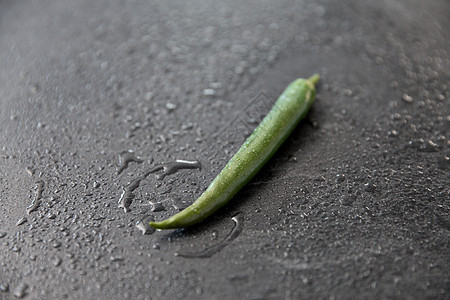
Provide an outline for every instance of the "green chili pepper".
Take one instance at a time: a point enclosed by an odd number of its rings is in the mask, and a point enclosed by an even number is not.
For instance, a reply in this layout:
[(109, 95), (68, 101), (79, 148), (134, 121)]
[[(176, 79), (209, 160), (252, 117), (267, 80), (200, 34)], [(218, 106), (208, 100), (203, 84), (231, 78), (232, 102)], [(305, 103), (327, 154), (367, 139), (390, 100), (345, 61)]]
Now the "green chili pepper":
[(165, 220), (158, 222), (150, 222), (151, 226), (158, 229), (170, 229), (187, 227), (200, 222), (212, 214), (227, 203), (245, 184), (249, 182), (273, 155), (295, 128), (301, 119), (305, 116), (314, 100), (316, 92), (314, 85), (318, 82), (320, 76), (316, 74), (308, 79), (298, 79), (292, 82), (280, 96), (271, 110), (228, 163), (212, 182), (204, 193), (191, 205), (175, 215)]

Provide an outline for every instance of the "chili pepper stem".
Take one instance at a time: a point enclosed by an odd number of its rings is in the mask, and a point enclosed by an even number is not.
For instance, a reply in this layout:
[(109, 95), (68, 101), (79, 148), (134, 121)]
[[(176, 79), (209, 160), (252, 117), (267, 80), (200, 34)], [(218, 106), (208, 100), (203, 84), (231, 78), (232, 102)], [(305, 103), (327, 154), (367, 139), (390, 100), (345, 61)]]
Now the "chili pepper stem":
[(316, 74), (312, 75), (309, 79), (308, 77), (308, 81), (312, 83), (313, 85), (318, 84), (316, 83), (320, 80), (320, 76), (319, 74)]

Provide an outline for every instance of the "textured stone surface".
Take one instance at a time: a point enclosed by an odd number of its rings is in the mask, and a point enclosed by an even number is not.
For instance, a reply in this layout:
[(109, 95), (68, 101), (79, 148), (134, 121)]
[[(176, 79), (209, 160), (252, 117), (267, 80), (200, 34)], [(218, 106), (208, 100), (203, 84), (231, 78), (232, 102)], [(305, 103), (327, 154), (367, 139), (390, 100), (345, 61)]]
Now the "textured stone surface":
[[(168, 299), (431, 298), (447, 298), (449, 291), (449, 138), (450, 8), (447, 1), (378, 1), (176, 1), (9, 1), (0, 2), (0, 298), (42, 299)], [(201, 225), (188, 229), (142, 235), (135, 223), (149, 217), (160, 220), (192, 202), (204, 190), (274, 100), (291, 80), (317, 72), (322, 75), (317, 101), (308, 116), (259, 175), (229, 205)], [(160, 180), (153, 174), (143, 179), (135, 190), (128, 214), (116, 205), (124, 186), (156, 164), (178, 160), (200, 160), (203, 169), (181, 170)], [(180, 252), (199, 253), (226, 239), (228, 244), (208, 258), (189, 258), (173, 255)], [(144, 162), (131, 164), (117, 176), (119, 154), (131, 150)], [(239, 212), (244, 217), (240, 234), (232, 240), (226, 238), (235, 226), (232, 217)], [(40, 200), (38, 207), (27, 215), (27, 206)], [(162, 209), (152, 211), (152, 203), (161, 203)]]

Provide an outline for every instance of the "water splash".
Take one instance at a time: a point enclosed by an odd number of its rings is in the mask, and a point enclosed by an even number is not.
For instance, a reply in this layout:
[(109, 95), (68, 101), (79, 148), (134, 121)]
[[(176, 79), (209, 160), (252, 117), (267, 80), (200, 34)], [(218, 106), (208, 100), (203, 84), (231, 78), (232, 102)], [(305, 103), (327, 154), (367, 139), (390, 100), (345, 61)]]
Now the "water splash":
[(164, 205), (160, 202), (157, 202), (149, 201), (151, 206), (151, 211), (154, 212), (164, 211), (165, 209)]
[(22, 225), (27, 222), (27, 218), (25, 217), (20, 218), (16, 223), (16, 226), (18, 226)]
[(148, 216), (143, 219), (138, 221), (135, 226), (141, 231), (143, 235), (148, 235), (154, 233), (156, 229), (150, 226), (149, 223), (154, 221), (154, 219), (152, 216)]
[(173, 174), (179, 170), (180, 169), (200, 169), (201, 171), (201, 165), (199, 161), (176, 160), (175, 162), (170, 162), (159, 165), (148, 171), (149, 173), (153, 173), (159, 171), (159, 170), (163, 170), (163, 172), (159, 174), (156, 175), (156, 178), (160, 180), (164, 178), (165, 176)]
[(196, 168), (201, 169), (201, 165), (199, 161), (176, 160), (175, 162), (164, 163), (151, 169), (146, 171), (143, 175), (134, 179), (122, 188), (122, 193), (118, 201), (118, 207), (123, 208), (126, 214), (130, 210), (129, 208), (132, 202), (135, 197), (134, 192), (139, 186), (142, 180), (146, 178), (151, 174), (160, 170), (163, 170), (163, 173), (156, 175), (157, 179), (161, 179), (168, 175), (173, 174), (180, 169), (194, 169)]
[(121, 174), (121, 172), (127, 168), (130, 162), (142, 163), (144, 161), (143, 160), (135, 156), (133, 152), (129, 151), (125, 151), (119, 154), (119, 164), (117, 172), (117, 175)]
[(32, 212), (34, 211), (40, 206), (41, 202), (42, 193), (44, 189), (44, 182), (42, 181), (40, 181), (36, 183), (37, 185), (35, 196), (32, 201), (30, 205), (26, 208), (26, 211), (28, 215)]
[(231, 218), (235, 223), (232, 230), (226, 237), (223, 241), (217, 244), (207, 248), (202, 251), (195, 253), (183, 252), (179, 253), (175, 253), (175, 256), (179, 256), (187, 258), (207, 258), (218, 252), (226, 246), (233, 240), (237, 237), (242, 230), (243, 218), (243, 214), (239, 213)]
[(123, 186), (123, 191), (121, 197), (119, 198), (118, 205), (119, 208), (123, 208), (125, 213), (127, 213), (132, 202), (135, 197), (134, 193), (132, 192), (139, 187), (141, 181), (146, 178), (145, 173), (144, 176), (141, 176), (135, 179), (134, 179), (130, 182), (124, 187)]

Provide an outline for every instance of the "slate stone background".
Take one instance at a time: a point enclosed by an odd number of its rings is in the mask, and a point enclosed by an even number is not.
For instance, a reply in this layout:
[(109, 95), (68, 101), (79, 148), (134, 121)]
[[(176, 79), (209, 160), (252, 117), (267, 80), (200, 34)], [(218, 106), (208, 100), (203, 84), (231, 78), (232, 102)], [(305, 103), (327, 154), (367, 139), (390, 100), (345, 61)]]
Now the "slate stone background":
[[(245, 1), (89, 1), (22, 1), (2, 0), (0, 8), (0, 299), (352, 299), (448, 299), (449, 290), (449, 164), (450, 6), (447, 0)], [(143, 235), (135, 226), (137, 221), (149, 216), (160, 221), (198, 198), (268, 107), (261, 104), (275, 100), (291, 80), (318, 72), (322, 76), (316, 101), (310, 113), (259, 175), (225, 208), (200, 225), (187, 229)], [(126, 213), (116, 205), (124, 185), (152, 166), (178, 159), (201, 161), (202, 169), (181, 170), (160, 180), (151, 174), (136, 190), (130, 213)], [(218, 252), (203, 258), (184, 258), (175, 253), (198, 253), (225, 240), (234, 227), (232, 217), (240, 213), (239, 234)], [(132, 164), (117, 176), (119, 153), (130, 150), (144, 162)], [(39, 205), (27, 215), (27, 208), (33, 200)]]

